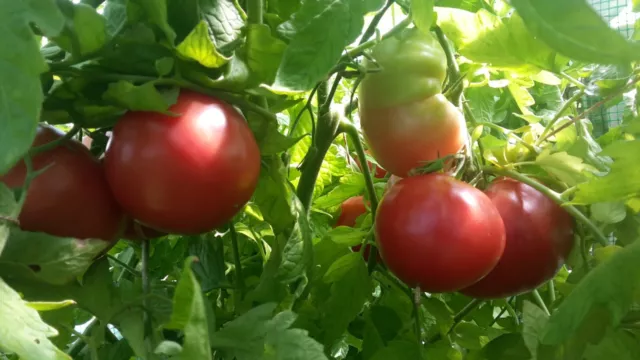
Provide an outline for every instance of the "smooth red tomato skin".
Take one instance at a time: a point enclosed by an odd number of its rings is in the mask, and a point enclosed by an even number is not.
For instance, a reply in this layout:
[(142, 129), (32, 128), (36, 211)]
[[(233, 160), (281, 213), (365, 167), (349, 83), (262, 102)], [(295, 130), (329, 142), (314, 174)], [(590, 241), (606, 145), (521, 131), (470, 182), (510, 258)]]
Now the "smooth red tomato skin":
[[(355, 196), (344, 201), (341, 205), (341, 211), (337, 221), (334, 225), (334, 227), (343, 226), (352, 227), (356, 225), (356, 221), (359, 216), (365, 214), (367, 210), (365, 205), (363, 196)], [(363, 252), (363, 258), (368, 261), (371, 245), (367, 245)], [(352, 246), (352, 251), (356, 252), (360, 251), (361, 245)], [(378, 261), (382, 261), (379, 252), (377, 257)]]
[(505, 232), (504, 225), (496, 208), (484, 193), (468, 184), (446, 175), (437, 173), (431, 173), (402, 179), (392, 186), (383, 197), (377, 211), (375, 226), (377, 243), (384, 262), (396, 276), (410, 286), (420, 286), (421, 290), (432, 293), (453, 292), (473, 284), (490, 272), (498, 262), (505, 246)]
[(128, 112), (116, 124), (104, 159), (107, 177), (116, 198), (128, 214), (139, 222), (160, 231), (179, 234), (197, 234), (210, 231), (231, 220), (250, 199), (257, 185), (260, 169), (260, 152), (253, 134), (240, 113), (227, 103), (198, 93), (182, 90), (176, 103), (168, 110), (179, 115), (178, 117), (153, 112)]
[[(100, 163), (81, 143), (74, 140), (68, 140), (53, 149), (36, 155), (32, 159), (34, 170), (41, 170), (49, 165), (48, 169), (36, 177), (31, 183), (24, 206), (19, 216), (20, 227), (25, 231), (42, 232), (55, 236), (85, 239), (92, 238), (110, 241), (117, 239), (125, 220), (124, 214), (112, 195)], [(26, 175), (26, 169), (24, 162), (20, 162), (0, 179), (6, 185), (11, 188), (22, 188)], [(57, 139), (65, 134), (53, 127), (43, 125), (38, 127), (33, 146), (39, 146)]]
[(507, 235), (505, 250), (498, 264), (485, 278), (461, 291), (464, 295), (480, 298), (502, 298), (524, 293), (534, 289), (554, 277), (569, 255), (574, 245), (574, 220), (566, 211), (543, 194), (522, 182), (506, 178), (502, 178), (493, 182), (485, 191), (500, 213), (505, 225)]
[(122, 238), (133, 241), (142, 241), (146, 239), (153, 239), (161, 237), (167, 234), (154, 229), (138, 223), (132, 219), (127, 220), (127, 225), (123, 234)]
[(382, 167), (392, 174), (401, 177), (407, 177), (412, 169), (424, 166), (429, 162), (459, 152), (467, 142), (467, 131), (464, 117), (460, 111), (441, 94), (437, 94), (421, 100), (383, 108), (366, 107), (360, 108), (360, 118), (364, 136), (370, 147), (371, 153)]

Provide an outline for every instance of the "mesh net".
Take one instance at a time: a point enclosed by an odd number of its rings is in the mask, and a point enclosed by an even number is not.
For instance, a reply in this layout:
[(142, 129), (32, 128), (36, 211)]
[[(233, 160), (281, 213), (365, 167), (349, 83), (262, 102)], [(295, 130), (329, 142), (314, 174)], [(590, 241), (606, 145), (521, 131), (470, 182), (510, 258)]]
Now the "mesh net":
[[(617, 30), (625, 37), (629, 39), (633, 36), (635, 22), (638, 14), (632, 12), (632, 0), (588, 0), (589, 3), (612, 28)], [(591, 113), (589, 117), (593, 124), (594, 128), (594, 135), (599, 136), (608, 131), (608, 129), (619, 125), (622, 120), (625, 106), (623, 101), (617, 105), (608, 107), (600, 106)], [(582, 105), (587, 109), (603, 99), (597, 96), (584, 96)]]

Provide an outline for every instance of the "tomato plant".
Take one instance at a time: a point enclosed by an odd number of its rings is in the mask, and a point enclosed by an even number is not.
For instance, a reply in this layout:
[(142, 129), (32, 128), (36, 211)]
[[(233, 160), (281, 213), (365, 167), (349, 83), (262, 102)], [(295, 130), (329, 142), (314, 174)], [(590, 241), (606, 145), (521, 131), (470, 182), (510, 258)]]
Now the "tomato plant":
[(0, 78), (0, 360), (156, 360), (174, 358), (217, 360), (288, 359), (353, 360), (631, 359), (640, 352), (640, 180), (640, 97), (639, 21), (636, 0), (620, 0), (607, 12), (606, 2), (542, 0), (478, 1), (238, 0), (40, 0), (3, 2), (0, 8)]
[(376, 238), (384, 261), (392, 272), (410, 286), (420, 286), (421, 290), (429, 292), (447, 292), (456, 291), (475, 283), (490, 272), (499, 261), (505, 246), (505, 226), (497, 210), (489, 198), (476, 188), (446, 175), (434, 173), (406, 178), (395, 183), (383, 197), (376, 216)]
[(553, 278), (565, 262), (574, 245), (574, 220), (568, 213), (546, 196), (530, 186), (516, 180), (505, 178), (496, 180), (486, 189), (486, 193), (497, 209), (504, 222), (506, 233), (506, 243), (504, 252), (495, 268), (485, 277), (476, 283), (461, 291), (465, 295), (483, 298), (503, 298), (531, 291)]
[(187, 91), (182, 91), (176, 103), (169, 110), (179, 116), (144, 112), (129, 112), (119, 119), (113, 130), (111, 142), (105, 154), (105, 172), (116, 199), (127, 212), (139, 222), (162, 231), (177, 233), (194, 234), (210, 231), (225, 224), (249, 201), (256, 187), (260, 169), (260, 153), (252, 133), (241, 114), (231, 106), (218, 99)]
[[(33, 171), (41, 172), (31, 182), (27, 193), (26, 200), (18, 218), (21, 228), (28, 231), (43, 232), (60, 237), (93, 238), (109, 241), (116, 240), (120, 233), (124, 219), (124, 214), (112, 196), (100, 164), (80, 142), (70, 139), (62, 139), (63, 133), (55, 128), (47, 126), (39, 126), (32, 147), (49, 146), (54, 142), (60, 143), (56, 146), (33, 155), (31, 159)], [(27, 165), (22, 161), (1, 177), (0, 181), (10, 188), (21, 189), (27, 176)]]

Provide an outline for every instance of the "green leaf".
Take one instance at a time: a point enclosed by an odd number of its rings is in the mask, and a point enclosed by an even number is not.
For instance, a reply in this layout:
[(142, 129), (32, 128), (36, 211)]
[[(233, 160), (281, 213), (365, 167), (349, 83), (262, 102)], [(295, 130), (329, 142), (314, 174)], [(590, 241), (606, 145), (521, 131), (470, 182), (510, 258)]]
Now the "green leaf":
[(632, 11), (636, 12), (640, 12), (640, 0), (632, 0), (633, 8), (632, 6)]
[[(18, 209), (17, 203), (13, 193), (4, 183), (0, 182), (0, 216), (10, 219), (15, 215)], [(5, 220), (0, 220), (0, 255), (1, 255), (5, 246), (10, 233), (10, 224)]]
[(520, 17), (516, 13), (504, 22), (497, 16), (483, 9), (475, 13), (459, 9), (443, 7), (436, 7), (437, 23), (443, 31), (454, 43), (460, 54), (477, 63), (488, 63), (492, 66), (520, 70), (531, 70), (535, 73), (542, 69), (553, 70), (555, 67), (554, 52), (546, 45), (532, 36), (524, 26)]
[(179, 55), (196, 61), (202, 65), (209, 68), (219, 68), (230, 60), (219, 53), (209, 37), (209, 35), (206, 22), (204, 20), (199, 22), (195, 29), (178, 45), (176, 49)]
[(31, 302), (27, 303), (28, 306), (40, 312), (45, 311), (57, 310), (76, 304), (74, 300), (64, 300), (57, 302)]
[(277, 14), (278, 14), (281, 19), (289, 19), (292, 14), (299, 10), (301, 4), (301, 0), (271, 0), (268, 4), (271, 9)]
[(576, 195), (572, 202), (580, 204), (588, 204), (602, 202), (612, 202), (620, 200), (624, 200), (631, 196), (634, 196), (640, 193), (640, 164), (637, 160), (636, 154), (640, 153), (640, 141), (636, 140), (634, 141), (618, 141), (613, 143), (604, 149), (599, 155), (602, 156), (610, 156), (614, 161), (608, 174), (603, 176), (594, 178), (587, 182), (578, 185)]
[(101, 49), (106, 44), (107, 38), (106, 22), (104, 17), (97, 13), (95, 9), (88, 5), (80, 3), (74, 5), (69, 9), (67, 22), (64, 31), (59, 35), (52, 38), (60, 47), (73, 54), (79, 57), (94, 53)]
[(183, 349), (181, 345), (177, 343), (172, 341), (165, 340), (158, 344), (158, 345), (154, 351), (155, 354), (163, 355), (171, 357), (171, 356), (175, 356), (179, 355), (182, 351), (182, 349)]
[(413, 22), (415, 23), (416, 27), (425, 32), (429, 32), (434, 19), (434, 0), (411, 0), (411, 6)]
[(535, 359), (531, 354), (525, 345), (522, 335), (517, 333), (507, 333), (509, 334), (504, 334), (492, 340), (483, 348), (481, 352), (485, 359), (490, 360), (528, 360)]
[(28, 232), (12, 228), (7, 242), (0, 258), (0, 275), (16, 277), (27, 279), (37, 279), (51, 284), (60, 285), (68, 283), (83, 274), (89, 267), (97, 256), (110, 245), (107, 241), (93, 239), (81, 240), (70, 238), (59, 238), (44, 233)]
[(221, 238), (215, 236), (215, 233), (208, 233), (198, 236), (185, 238), (181, 241), (188, 241), (188, 255), (197, 257), (198, 261), (193, 263), (191, 267), (199, 282), (203, 292), (207, 293), (215, 288), (219, 288), (223, 285), (229, 285), (225, 275), (226, 267), (225, 263), (223, 242)]
[(243, 27), (246, 25), (238, 9), (235, 5), (233, 0), (198, 0), (202, 18), (207, 22), (208, 28), (212, 35), (216, 47), (222, 54), (231, 55), (231, 49), (227, 50), (241, 37)]
[[(640, 269), (637, 265), (640, 260), (640, 240), (618, 251), (586, 275), (576, 286), (552, 315), (542, 335), (542, 344), (559, 344), (565, 341), (580, 329), (589, 329), (593, 332), (604, 332), (608, 326), (616, 326), (629, 309), (640, 286)], [(590, 336), (599, 336), (592, 332)]]
[(396, 360), (417, 359), (421, 359), (421, 351), (416, 342), (404, 341), (403, 339), (398, 341), (391, 341), (387, 346), (383, 348), (374, 355), (370, 360)]
[(609, 64), (626, 63), (636, 60), (640, 60), (640, 44), (634, 44), (629, 42), (617, 31), (609, 27), (599, 14), (592, 8), (586, 0), (567, 0), (563, 1), (549, 0), (513, 0), (512, 5), (523, 19), (528, 29), (536, 36), (558, 52), (573, 59), (591, 63)]
[(171, 27), (176, 33), (176, 42), (182, 42), (187, 35), (197, 26), (201, 19), (199, 11), (199, 0), (172, 0), (167, 2), (167, 10), (168, 22)]
[(624, 220), (626, 216), (626, 205), (622, 202), (609, 202), (607, 203), (596, 203), (591, 205), (591, 216), (597, 221), (601, 222), (605, 224), (613, 224), (618, 223)]
[(312, 264), (313, 248), (313, 237), (306, 211), (291, 187), (288, 188), (292, 212), (296, 218), (292, 231), (284, 247), (282, 254), (282, 260), (278, 272), (278, 278), (284, 283), (290, 283), (306, 276), (306, 272)]
[(123, 107), (130, 110), (139, 111), (150, 111), (166, 113), (170, 105), (172, 105), (177, 97), (177, 91), (174, 91), (172, 102), (164, 95), (158, 91), (153, 82), (148, 82), (141, 85), (134, 85), (133, 83), (123, 80), (121, 80), (116, 83), (110, 83), (107, 90), (103, 95), (103, 99)]
[[(30, 22), (34, 22), (38, 27), (46, 36), (53, 37), (58, 35), (64, 27), (65, 19), (60, 10), (53, 0), (23, 0), (23, 2), (27, 8), (26, 16)], [(4, 7), (4, 1), (2, 6)]]
[(129, 21), (132, 21), (144, 19), (156, 25), (164, 34), (167, 40), (172, 47), (175, 44), (176, 34), (175, 32), (168, 23), (167, 4), (166, 0), (130, 0), (127, 4), (127, 14), (129, 18)]
[(273, 83), (278, 69), (280, 65), (283, 54), (287, 46), (283, 41), (274, 37), (271, 33), (270, 28), (266, 25), (251, 24), (248, 28), (247, 43), (247, 63), (253, 74), (257, 76), (260, 81), (269, 84)]
[(0, 175), (4, 174), (20, 160), (31, 146), (36, 134), (36, 130), (43, 98), (40, 78), (40, 74), (47, 70), (47, 66), (39, 50), (39, 45), (29, 26), (25, 21), (26, 14), (23, 2), (18, 1), (4, 0), (0, 5), (3, 10), (0, 14), (0, 31), (3, 35), (0, 39), (0, 77), (3, 81), (0, 85), (0, 127)]
[(204, 359), (212, 359), (211, 348), (209, 341), (209, 322), (214, 320), (207, 318), (207, 314), (213, 312), (208, 312), (205, 308), (211, 306), (206, 300), (202, 292), (199, 284), (191, 268), (191, 265), (195, 258), (190, 257), (185, 260), (182, 275), (177, 284), (173, 301), (173, 311), (170, 323), (165, 325), (166, 328), (173, 329), (182, 330), (184, 334), (181, 356), (185, 358)]
[(599, 360), (604, 359), (627, 360), (635, 360), (640, 352), (640, 345), (636, 337), (620, 329), (618, 330), (609, 332), (603, 339), (602, 341), (594, 345), (588, 344), (584, 354), (584, 360)]
[(455, 329), (455, 333), (454, 338), (456, 343), (460, 344), (463, 347), (469, 349), (481, 349), (485, 345), (491, 340), (491, 333), (475, 324), (470, 322), (461, 322)]
[(331, 238), (331, 240), (338, 244), (349, 246), (354, 246), (362, 243), (363, 238), (368, 234), (365, 231), (345, 226), (339, 226), (327, 232), (327, 236)]
[(364, 4), (359, 1), (337, 0), (304, 1), (301, 8), (290, 21), (284, 23), (278, 27), (278, 32), (291, 39), (289, 45), (285, 51), (273, 85), (273, 90), (279, 93), (294, 93), (306, 91), (312, 89), (317, 82), (325, 78), (331, 69), (337, 62), (346, 46), (350, 44), (359, 36), (364, 23)]
[(3, 351), (16, 353), (21, 359), (30, 360), (52, 359), (53, 360), (72, 359), (68, 355), (53, 345), (49, 338), (58, 335), (57, 330), (42, 321), (37, 311), (27, 305), (20, 297), (20, 295), (11, 288), (0, 277), (0, 318), (4, 320), (0, 324), (0, 347)]
[(324, 282), (331, 283), (329, 298), (320, 305), (321, 321), (321, 327), (324, 331), (323, 342), (326, 346), (334, 343), (345, 331), (350, 322), (359, 314), (365, 302), (370, 295), (372, 290), (372, 285), (363, 257), (358, 253), (349, 253), (334, 262), (326, 273), (323, 278)]
[(545, 170), (570, 186), (573, 186), (583, 182), (587, 178), (586, 171), (596, 171), (589, 165), (584, 163), (582, 159), (571, 155), (565, 152), (561, 152), (551, 153), (551, 150), (547, 149), (542, 152), (536, 159), (535, 162)]
[(103, 11), (103, 15), (106, 20), (106, 29), (109, 35), (113, 35), (126, 23), (127, 19), (127, 0), (107, 0)]
[(554, 348), (548, 345), (544, 345), (539, 342), (541, 338), (549, 317), (541, 308), (525, 300), (523, 304), (523, 322), (522, 336), (527, 349), (528, 349), (533, 359), (542, 358), (550, 360), (555, 359)]
[(273, 316), (276, 305), (272, 303), (267, 303), (253, 308), (241, 316), (227, 323), (213, 336), (211, 344), (213, 348), (222, 352), (230, 359), (235, 358), (239, 360), (268, 359), (281, 359), (285, 360), (292, 359), (326, 360), (322, 346), (307, 335), (306, 330), (290, 328), (297, 316), (291, 311), (284, 311)]
[(323, 196), (317, 198), (314, 202), (314, 207), (320, 209), (330, 209), (338, 206), (348, 198), (362, 194), (365, 189), (365, 183), (363, 175), (360, 173), (352, 173), (340, 178), (340, 183)]

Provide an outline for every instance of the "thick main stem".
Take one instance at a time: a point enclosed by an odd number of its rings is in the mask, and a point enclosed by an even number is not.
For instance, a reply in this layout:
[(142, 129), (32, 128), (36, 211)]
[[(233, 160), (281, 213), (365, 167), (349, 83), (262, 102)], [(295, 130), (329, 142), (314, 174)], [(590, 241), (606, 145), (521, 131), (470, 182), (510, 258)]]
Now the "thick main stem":
[(316, 129), (312, 141), (312, 145), (303, 163), (301, 174), (296, 192), (299, 199), (307, 212), (310, 210), (312, 201), (315, 184), (325, 156), (338, 133), (339, 118), (330, 112), (331, 99), (328, 96), (328, 90), (325, 81), (318, 88), (317, 92), (319, 113)]
[(250, 24), (263, 24), (263, 0), (248, 0), (247, 5), (247, 22)]

